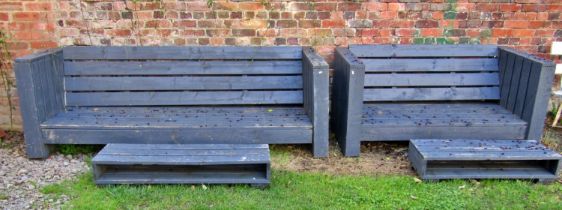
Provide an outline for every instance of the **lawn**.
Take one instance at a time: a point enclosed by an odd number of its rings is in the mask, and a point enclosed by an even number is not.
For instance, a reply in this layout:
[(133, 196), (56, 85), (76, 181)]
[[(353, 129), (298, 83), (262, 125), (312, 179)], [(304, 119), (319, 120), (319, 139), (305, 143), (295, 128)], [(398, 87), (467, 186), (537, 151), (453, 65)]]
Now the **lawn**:
[(83, 174), (78, 179), (44, 187), (42, 192), (51, 196), (68, 195), (72, 198), (65, 207), (71, 209), (170, 209), (208, 209), (212, 208), (221, 209), (562, 209), (562, 185), (558, 183), (547, 185), (535, 184), (523, 181), (505, 181), (489, 180), (480, 182), (472, 181), (446, 181), (435, 183), (420, 183), (411, 176), (382, 176), (378, 177), (360, 176), (337, 176), (308, 172), (300, 173), (274, 170), (272, 184), (268, 189), (262, 190), (244, 186), (165, 185), (153, 186), (125, 186), (97, 187), (93, 184), (91, 173)]
[[(278, 166), (273, 168), (272, 183), (269, 188), (263, 190), (244, 186), (161, 185), (145, 186), (122, 186), (96, 187), (93, 182), (91, 173), (86, 173), (74, 180), (70, 180), (57, 184), (47, 186), (41, 189), (42, 193), (54, 197), (64, 195), (70, 196), (71, 200), (62, 207), (69, 209), (235, 209), (562, 209), (562, 184), (557, 182), (549, 185), (536, 184), (525, 181), (510, 181), (488, 180), (479, 182), (458, 180), (433, 183), (420, 183), (414, 176), (400, 175), (363, 175), (331, 174), (314, 171), (296, 172), (282, 166), (295, 157), (295, 153), (285, 147), (272, 147), (272, 159)], [(341, 157), (349, 162), (357, 159)]]

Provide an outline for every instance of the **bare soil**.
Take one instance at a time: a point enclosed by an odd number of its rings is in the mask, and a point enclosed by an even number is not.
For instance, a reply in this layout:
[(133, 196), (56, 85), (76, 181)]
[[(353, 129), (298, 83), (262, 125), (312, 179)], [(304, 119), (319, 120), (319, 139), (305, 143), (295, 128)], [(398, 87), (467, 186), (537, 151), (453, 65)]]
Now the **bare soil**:
[(311, 152), (311, 147), (302, 145), (273, 145), (271, 149), (275, 151), (272, 155), (272, 168), (278, 169), (301, 172), (305, 171), (310, 172), (318, 172), (337, 175), (405, 175), (415, 175), (407, 158), (407, 152), (408, 142), (371, 142), (362, 144), (360, 157), (344, 157), (336, 144), (333, 138), (328, 158), (313, 158)]

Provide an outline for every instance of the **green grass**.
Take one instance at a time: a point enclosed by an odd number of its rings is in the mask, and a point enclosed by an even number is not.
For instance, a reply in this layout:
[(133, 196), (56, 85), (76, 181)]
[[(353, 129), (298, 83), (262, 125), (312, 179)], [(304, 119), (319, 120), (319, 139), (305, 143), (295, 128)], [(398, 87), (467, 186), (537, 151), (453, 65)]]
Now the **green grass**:
[(55, 146), (55, 150), (62, 154), (67, 155), (87, 154), (91, 154), (96, 152), (100, 150), (105, 145), (72, 145), (68, 144), (70, 145), (57, 145)]
[(535, 184), (524, 181), (502, 181), (492, 180), (480, 182), (462, 181), (458, 180), (433, 183), (417, 183), (412, 176), (383, 176), (379, 177), (357, 176), (336, 176), (313, 173), (297, 173), (285, 171), (272, 171), (272, 183), (268, 189), (262, 190), (244, 186), (229, 186), (173, 185), (96, 187), (93, 183), (91, 173), (84, 174), (75, 180), (47, 186), (42, 188), (42, 192), (51, 196), (69, 195), (72, 199), (63, 208), (70, 209), (206, 209), (212, 208), (221, 209), (562, 209), (562, 185), (558, 183), (549, 185)]

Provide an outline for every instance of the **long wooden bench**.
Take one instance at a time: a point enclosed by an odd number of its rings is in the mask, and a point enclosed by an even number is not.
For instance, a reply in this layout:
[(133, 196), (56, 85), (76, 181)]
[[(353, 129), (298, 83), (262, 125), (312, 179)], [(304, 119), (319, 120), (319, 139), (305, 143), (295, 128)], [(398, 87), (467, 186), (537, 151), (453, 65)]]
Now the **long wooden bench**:
[(16, 59), (15, 68), (23, 120), (28, 158), (44, 158), (48, 156), (48, 144), (97, 144), (120, 143), (180, 144), (245, 144), (249, 143), (270, 144), (312, 144), (314, 155), (318, 157), (326, 156), (328, 151), (328, 64), (310, 48), (304, 47), (64, 47)]
[(387, 141), (417, 139), (540, 139), (546, 114), (547, 104), (554, 73), (554, 64), (550, 62), (507, 48), (488, 45), (353, 45), (348, 48), (338, 48), (336, 52), (332, 102), (332, 127), (343, 153), (347, 156), (359, 156), (361, 141)]

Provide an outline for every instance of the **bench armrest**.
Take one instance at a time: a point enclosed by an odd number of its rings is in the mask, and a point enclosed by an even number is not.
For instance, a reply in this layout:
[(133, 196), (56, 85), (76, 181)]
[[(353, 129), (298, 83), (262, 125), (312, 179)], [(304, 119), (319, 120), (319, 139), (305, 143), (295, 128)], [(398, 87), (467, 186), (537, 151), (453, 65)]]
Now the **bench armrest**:
[(505, 108), (515, 114), (528, 123), (526, 138), (540, 140), (541, 138), (547, 111), (547, 107), (551, 91), (554, 74), (555, 63), (542, 59), (526, 53), (520, 52), (510, 48), (504, 47), (499, 47), (500, 88), (500, 104)]
[(360, 141), (363, 98), (364, 74), (365, 68), (364, 64), (347, 48), (337, 48), (335, 53), (334, 80), (333, 78), (332, 111), (331, 124), (333, 127), (338, 141), (343, 151), (344, 155), (349, 156), (359, 156), (359, 147), (354, 145), (360, 145), (356, 142)]
[(303, 47), (303, 91), (304, 107), (305, 111), (312, 121), (313, 125), (313, 152), (315, 157), (327, 157), (329, 144), (328, 142), (329, 136), (329, 130), (328, 126), (329, 118), (329, 67), (325, 60), (320, 56), (310, 47)]
[(64, 109), (63, 88), (63, 58), (61, 49), (53, 49), (47, 51), (41, 52), (15, 59), (14, 69), (16, 76), (17, 86), (17, 90), (19, 98), (25, 138), (28, 157), (33, 158), (43, 158), (47, 156), (48, 152), (44, 144), (40, 128), (40, 124)]

